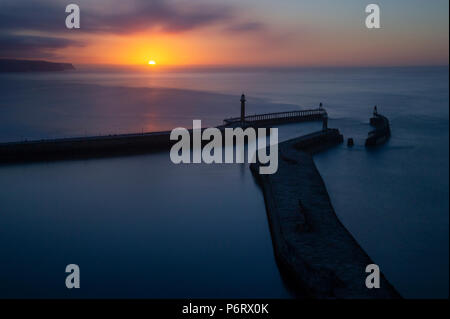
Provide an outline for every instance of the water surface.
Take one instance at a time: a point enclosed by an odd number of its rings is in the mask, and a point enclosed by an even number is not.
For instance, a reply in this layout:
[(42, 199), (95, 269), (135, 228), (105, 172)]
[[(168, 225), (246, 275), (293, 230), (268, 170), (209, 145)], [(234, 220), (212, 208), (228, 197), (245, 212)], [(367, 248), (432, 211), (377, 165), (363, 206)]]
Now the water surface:
[[(239, 115), (239, 96), (244, 91), (247, 95), (249, 114), (314, 107), (323, 102), (329, 113), (331, 127), (338, 127), (345, 136), (355, 138), (356, 146), (350, 149), (343, 145), (316, 156), (315, 161), (325, 181), (338, 216), (403, 296), (421, 298), (448, 297), (448, 167), (449, 119), (448, 67), (420, 68), (253, 70), (144, 73), (83, 71), (57, 74), (0, 74), (0, 141), (172, 129), (177, 126), (189, 127), (194, 119), (201, 119), (205, 125), (218, 125), (224, 118)], [(262, 195), (246, 165), (206, 165), (174, 166), (167, 153), (154, 155), (92, 160), (5, 166), (0, 166), (0, 249), (2, 253), (0, 268), (1, 297), (288, 297), (274, 260)], [(374, 104), (391, 120), (392, 138), (387, 144), (373, 151), (368, 151), (362, 146), (369, 130), (368, 120)], [(64, 286), (64, 267), (69, 263), (78, 263), (82, 270), (82, 290), (69, 293)], [(280, 138), (284, 140), (319, 129), (321, 123), (302, 123), (280, 127)]]

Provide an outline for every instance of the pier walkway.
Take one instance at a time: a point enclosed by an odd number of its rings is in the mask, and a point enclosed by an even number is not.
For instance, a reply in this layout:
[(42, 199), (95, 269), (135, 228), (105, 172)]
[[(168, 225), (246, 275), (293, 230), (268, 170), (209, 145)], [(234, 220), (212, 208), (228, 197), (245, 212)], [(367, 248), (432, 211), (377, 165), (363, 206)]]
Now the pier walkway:
[(245, 116), (243, 122), (241, 117), (225, 119), (223, 124), (227, 126), (232, 126), (239, 125), (243, 123), (247, 125), (254, 126), (262, 126), (267, 125), (280, 124), (292, 122), (319, 121), (323, 119), (327, 114), (326, 110), (322, 108), (313, 109), (293, 111), (261, 114)]
[(279, 144), (279, 162), (278, 171), (271, 175), (259, 175), (259, 163), (252, 163), (250, 167), (263, 191), (275, 254), (282, 274), (299, 296), (326, 299), (379, 299), (402, 298), (395, 289), (381, 273), (380, 289), (367, 289), (365, 283), (367, 275), (366, 266), (374, 263), (340, 221), (333, 208), (325, 185), (315, 165), (312, 155), (342, 143), (343, 137), (337, 129), (327, 129), (287, 141)]

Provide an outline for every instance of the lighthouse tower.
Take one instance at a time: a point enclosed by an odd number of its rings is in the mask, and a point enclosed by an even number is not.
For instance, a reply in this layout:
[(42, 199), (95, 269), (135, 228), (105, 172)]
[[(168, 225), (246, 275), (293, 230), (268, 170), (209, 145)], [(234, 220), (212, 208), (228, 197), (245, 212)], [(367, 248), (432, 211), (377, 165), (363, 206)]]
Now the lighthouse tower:
[(245, 103), (246, 101), (244, 93), (243, 95), (242, 93), (240, 101), (241, 103), (241, 124), (244, 124), (245, 122)]
[(322, 117), (323, 126), (322, 129), (323, 131), (327, 131), (328, 129), (328, 116), (326, 112), (325, 112)]

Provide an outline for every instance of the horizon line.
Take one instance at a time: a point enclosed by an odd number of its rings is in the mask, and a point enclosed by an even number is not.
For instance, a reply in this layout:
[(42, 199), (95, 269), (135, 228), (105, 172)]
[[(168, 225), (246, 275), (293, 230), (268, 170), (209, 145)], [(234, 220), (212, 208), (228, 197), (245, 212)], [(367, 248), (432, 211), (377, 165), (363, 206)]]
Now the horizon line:
[[(100, 63), (102, 64), (92, 63), (71, 63), (75, 66), (84, 67), (94, 67), (125, 68), (127, 67), (144, 69), (157, 71), (159, 69), (183, 68), (222, 69), (299, 69), (309, 69), (332, 68), (390, 68), (433, 67), (449, 67), (450, 63), (444, 64), (401, 64), (397, 65), (395, 64), (365, 65), (262, 65), (253, 65), (235, 64), (231, 65), (225, 64), (196, 64), (164, 65), (162, 64), (153, 66), (149, 66), (145, 64), (108, 64)], [(59, 62), (62, 63), (70, 63), (72, 62)]]
[(353, 65), (344, 64), (340, 65), (325, 64), (321, 65), (298, 65), (294, 64), (290, 65), (286, 64), (275, 65), (263, 64), (158, 64), (150, 66), (146, 64), (140, 64), (98, 63), (82, 63), (42, 58), (20, 58), (0, 57), (0, 60), (7, 60), (38, 61), (54, 63), (67, 63), (84, 68), (92, 67), (105, 68), (137, 68), (150, 70), (184, 68), (215, 69), (298, 69), (305, 69), (336, 68), (334, 69), (343, 68), (391, 68), (434, 67), (449, 67), (450, 63), (444, 64), (439, 63), (419, 64), (385, 64)]

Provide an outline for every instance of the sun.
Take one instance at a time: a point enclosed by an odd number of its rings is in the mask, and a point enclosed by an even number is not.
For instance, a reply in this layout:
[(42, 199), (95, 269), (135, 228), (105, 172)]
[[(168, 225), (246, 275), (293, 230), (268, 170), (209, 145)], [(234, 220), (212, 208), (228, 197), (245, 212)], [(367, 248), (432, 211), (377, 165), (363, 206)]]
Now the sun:
[(156, 62), (153, 60), (151, 60), (147, 63), (150, 65), (156, 65)]

